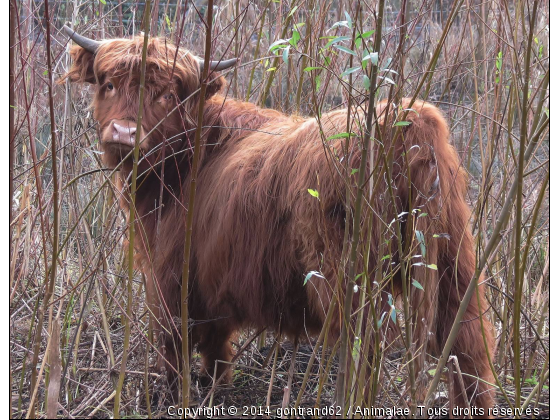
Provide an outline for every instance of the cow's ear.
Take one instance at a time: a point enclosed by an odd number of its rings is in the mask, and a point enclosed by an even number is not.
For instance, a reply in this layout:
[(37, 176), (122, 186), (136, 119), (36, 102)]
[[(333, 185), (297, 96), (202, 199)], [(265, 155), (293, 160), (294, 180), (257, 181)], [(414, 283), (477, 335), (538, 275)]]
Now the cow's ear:
[(73, 82), (95, 84), (96, 80), (93, 68), (94, 60), (94, 54), (77, 45), (76, 45), (71, 48), (70, 54), (72, 59), (72, 64), (69, 71), (62, 79), (62, 81), (68, 78)]
[(206, 91), (206, 99), (207, 99), (214, 95), (223, 89), (226, 85), (226, 81), (224, 77), (219, 75), (215, 73), (211, 73), (209, 76), (210, 82), (207, 86)]

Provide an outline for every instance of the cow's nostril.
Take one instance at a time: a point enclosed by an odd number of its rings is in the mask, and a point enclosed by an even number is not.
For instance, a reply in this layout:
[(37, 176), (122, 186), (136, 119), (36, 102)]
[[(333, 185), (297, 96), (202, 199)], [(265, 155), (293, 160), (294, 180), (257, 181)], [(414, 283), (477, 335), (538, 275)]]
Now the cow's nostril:
[(136, 127), (131, 124), (122, 124), (122, 125), (115, 121), (112, 124), (112, 132), (113, 140), (117, 142), (133, 143), (136, 131)]

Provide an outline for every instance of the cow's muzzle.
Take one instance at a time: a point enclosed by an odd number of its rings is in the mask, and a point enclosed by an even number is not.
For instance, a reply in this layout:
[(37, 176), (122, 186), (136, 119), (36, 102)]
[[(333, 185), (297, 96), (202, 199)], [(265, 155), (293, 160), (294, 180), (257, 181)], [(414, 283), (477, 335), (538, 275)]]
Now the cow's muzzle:
[[(131, 152), (134, 148), (137, 131), (137, 122), (124, 119), (114, 119), (104, 128), (101, 137), (101, 149), (104, 153), (104, 163), (109, 167), (114, 167), (124, 160), (131, 157)], [(144, 130), (141, 129), (139, 138), (140, 142), (140, 149), (144, 150), (143, 144), (145, 135)]]
[[(134, 147), (135, 143), (137, 128), (137, 123), (129, 120), (112, 120), (107, 128), (104, 130), (103, 135), (102, 142), (104, 146), (112, 146), (124, 149), (128, 148), (132, 149)], [(142, 130), (140, 133), (140, 141), (144, 140)]]

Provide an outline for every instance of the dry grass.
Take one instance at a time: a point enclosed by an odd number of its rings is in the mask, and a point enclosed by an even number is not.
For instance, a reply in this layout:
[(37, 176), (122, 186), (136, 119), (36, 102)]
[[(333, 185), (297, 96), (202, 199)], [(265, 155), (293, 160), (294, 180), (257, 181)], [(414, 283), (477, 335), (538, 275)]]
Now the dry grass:
[[(113, 1), (49, 1), (52, 71), (47, 66), (46, 1), (18, 0), (11, 45), (14, 53), (13, 138), (10, 144), (13, 195), (11, 216), (10, 287), (11, 415), (45, 417), (48, 412), (67, 417), (112, 417), (115, 386), (123, 353), (123, 321), (126, 299), (127, 262), (123, 241), (127, 233), (124, 212), (118, 207), (112, 179), (100, 163), (96, 128), (88, 106), (90, 95), (87, 86), (53, 85), (52, 96), (47, 87), (68, 69), (67, 38), (58, 32), (64, 21), (72, 21), (83, 34), (96, 38), (137, 34), (144, 5)], [(548, 178), (549, 162), (548, 109), (549, 45), (549, 11), (547, 2), (537, 2), (532, 39), (527, 38), (531, 24), (527, 2), (465, 1), (439, 51), (437, 47), (454, 3), (447, 0), (409, 1), (403, 18), (401, 1), (386, 1), (382, 43), (379, 52), (379, 66), (394, 69), (377, 94), (382, 98), (397, 90), (407, 96), (420, 88), (421, 97), (442, 107), (451, 124), (452, 140), (470, 177), (469, 200), (473, 207), (473, 224), (481, 249), (486, 248), (497, 226), (501, 234), (486, 265), (490, 316), (498, 331), (498, 348), (494, 365), (504, 391), (497, 390), (500, 407), (531, 405), (545, 418), (549, 410), (549, 271), (550, 255)], [(351, 98), (359, 101), (365, 94), (362, 69), (346, 76), (350, 55), (333, 45), (350, 46), (350, 42), (341, 40), (326, 49), (329, 38), (349, 35), (343, 24), (333, 28), (335, 22), (347, 21), (346, 10), (362, 34), (375, 28), (377, 1), (322, 2), (317, 0), (285, 1), (220, 1), (215, 11), (213, 57), (238, 55), (244, 64), (228, 74), (228, 94), (291, 113), (312, 115), (348, 105), (350, 85), (354, 87)], [(240, 415), (244, 406), (265, 407), (269, 400), (272, 418), (282, 406), (294, 349), (284, 343), (274, 358), (274, 337), (269, 334), (266, 339), (252, 342), (235, 363), (234, 387), (221, 387), (207, 399), (208, 389), (201, 389), (193, 372), (192, 404), (236, 406)], [(120, 412), (125, 417), (166, 416), (166, 382), (151, 367), (156, 357), (147, 337), (149, 328), (142, 275), (134, 275), (130, 345)], [(203, 56), (204, 32), (196, 6), (204, 16), (205, 1), (155, 0), (151, 30)], [(301, 396), (300, 407), (329, 406), (335, 394), (337, 358), (330, 350), (321, 348)], [(383, 354), (383, 375), (377, 402), (379, 407), (405, 406), (409, 389), (402, 353)], [(296, 354), (289, 407), (296, 401), (313, 347), (305, 341)], [(520, 145), (527, 150), (520, 202), (509, 203), (507, 195), (518, 173)], [(294, 26), (300, 35), (285, 58), (268, 49), (279, 38), (293, 38)], [(437, 387), (436, 407), (447, 403), (444, 380)], [(254, 332), (242, 332), (237, 342), (239, 349)], [(53, 243), (58, 252), (51, 284)], [(62, 383), (56, 371), (58, 353), (62, 362)], [(512, 204), (504, 223), (499, 226), (499, 215)], [(53, 161), (51, 128), (56, 136), (56, 157)], [(438, 360), (432, 360), (425, 373), (431, 375)], [(54, 220), (54, 203), (59, 205), (59, 219)], [(400, 50), (404, 18), (405, 44)], [(58, 185), (53, 184), (53, 168), (58, 174)], [(51, 127), (50, 109), (55, 117), (55, 127)], [(148, 410), (146, 394), (152, 399)]]

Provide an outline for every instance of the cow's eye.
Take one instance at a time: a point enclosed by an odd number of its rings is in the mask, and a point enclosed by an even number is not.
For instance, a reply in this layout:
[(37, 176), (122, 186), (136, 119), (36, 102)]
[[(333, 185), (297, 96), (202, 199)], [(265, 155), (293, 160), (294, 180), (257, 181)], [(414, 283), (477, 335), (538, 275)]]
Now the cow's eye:
[(166, 100), (171, 100), (173, 98), (173, 94), (171, 93), (168, 93), (164, 94), (163, 98)]
[(112, 83), (110, 82), (107, 84), (107, 88), (109, 91), (114, 89), (114, 87)]

